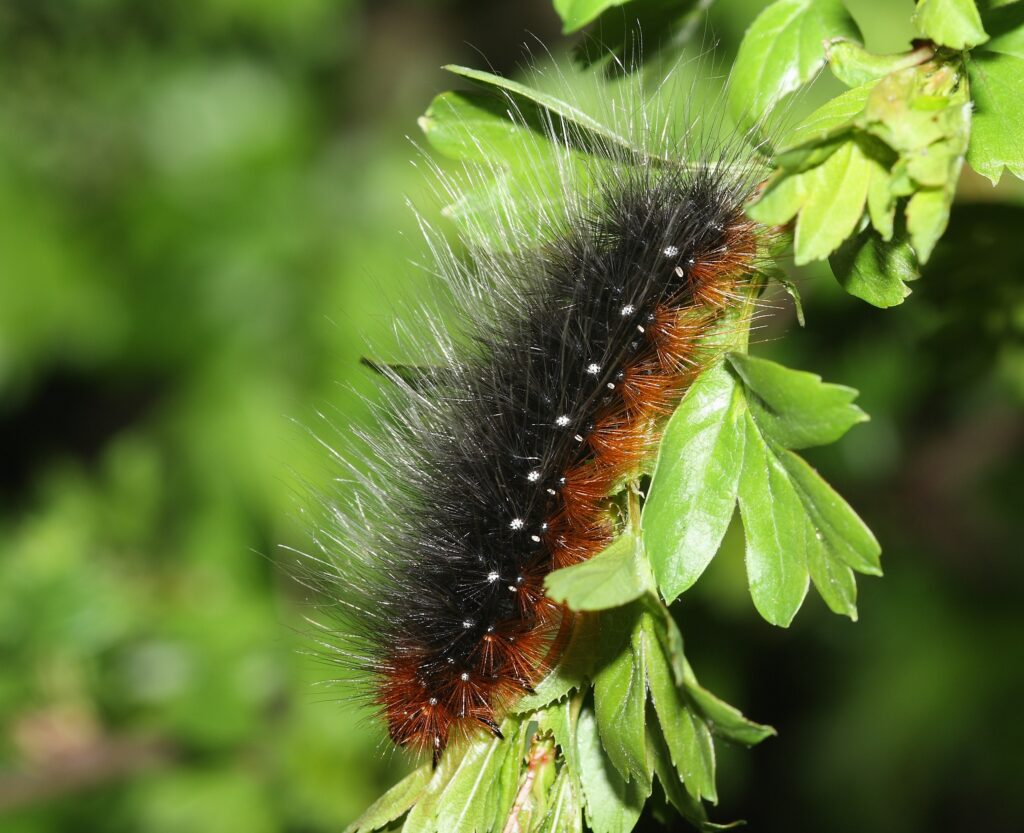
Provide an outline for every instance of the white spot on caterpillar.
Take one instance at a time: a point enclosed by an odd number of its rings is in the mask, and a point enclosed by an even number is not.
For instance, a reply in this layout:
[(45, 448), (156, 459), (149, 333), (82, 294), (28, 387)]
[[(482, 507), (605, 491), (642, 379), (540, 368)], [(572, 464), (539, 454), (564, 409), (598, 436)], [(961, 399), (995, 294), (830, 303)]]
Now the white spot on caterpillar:
[(546, 490), (548, 494), (553, 496), (557, 494), (555, 490), (554, 489), (548, 488)]
[(460, 675), (460, 679), (464, 682), (468, 682), (470, 677), (468, 673), (464, 672)]
[(509, 525), (511, 529), (516, 530), (522, 529), (524, 525), (523, 519), (519, 518), (513, 518)]
[(631, 315), (635, 312), (635, 306), (631, 304), (625, 304), (620, 310), (620, 315), (624, 317)]
[(574, 439), (578, 442), (582, 442), (584, 438), (579, 434), (575, 434), (577, 435), (574, 435)]
[(492, 571), (487, 574), (487, 582), (492, 583), (496, 581), (500, 578), (500, 574), (496, 571)]
[(678, 266), (676, 266), (674, 270), (675, 274), (679, 277), (684, 277), (685, 273), (682, 267)]
[(663, 250), (663, 254), (667, 257), (676, 257), (679, 253), (679, 248), (673, 245), (669, 245)]
[(590, 363), (586, 368), (587, 374), (597, 376), (601, 371), (601, 366), (596, 363)]
[(611, 382), (607, 383), (607, 387), (610, 391), (615, 389), (615, 384)]
[(462, 627), (465, 629), (470, 629), (475, 626), (475, 621), (471, 619), (467, 619), (462, 621)]
[(645, 328), (641, 325), (637, 325), (637, 329), (640, 333), (644, 333), (645, 332)]
[(434, 706), (438, 705), (438, 699), (435, 697), (430, 697), (428, 703), (429, 701), (429, 705)]
[(695, 258), (691, 257), (687, 260), (688, 265), (693, 266), (696, 262)]
[(557, 426), (562, 427), (566, 427), (570, 422), (570, 418), (566, 415), (561, 415), (556, 418), (555, 422)]
[(536, 535), (531, 535), (531, 540), (536, 543), (539, 543), (541, 539), (540, 538), (540, 537)]
[(549, 527), (548, 523), (546, 522), (545, 522), (541, 524), (541, 531), (546, 531)]
[(540, 479), (541, 474), (539, 470), (533, 470), (528, 473), (527, 478), (529, 482), (535, 482)]

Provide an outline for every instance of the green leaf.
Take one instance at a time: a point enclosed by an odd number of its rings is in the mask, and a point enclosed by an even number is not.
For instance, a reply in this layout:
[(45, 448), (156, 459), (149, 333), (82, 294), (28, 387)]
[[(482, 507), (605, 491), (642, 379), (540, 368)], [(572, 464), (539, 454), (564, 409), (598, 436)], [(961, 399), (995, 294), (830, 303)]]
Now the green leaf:
[(881, 308), (887, 308), (900, 304), (912, 292), (905, 282), (916, 280), (919, 276), (916, 257), (904, 232), (900, 231), (892, 241), (884, 241), (874, 229), (866, 228), (856, 236), (848, 240), (828, 260), (836, 277), (848, 293)]
[(988, 40), (988, 36), (984, 30), (979, 12), (973, 0), (919, 0), (914, 16), (914, 21), (919, 30), (926, 36), (937, 43), (958, 50), (970, 49)]
[(693, 712), (677, 684), (656, 633), (654, 620), (646, 613), (641, 620), (642, 634), (647, 646), (646, 655), (647, 681), (658, 719), (674, 765), (686, 789), (695, 800), (707, 799), (713, 802), (717, 800), (715, 781), (715, 754), (710, 730), (701, 718)]
[(706, 829), (707, 817), (703, 804), (692, 796), (684, 789), (675, 769), (671, 754), (655, 716), (649, 717), (650, 729), (648, 736), (649, 753), (654, 763), (655, 772), (668, 800), (687, 821), (699, 829)]
[(1024, 5), (1015, 4), (993, 9), (983, 16), (985, 28), (991, 34), (991, 39), (985, 43), (983, 50), (990, 52), (996, 52), (1015, 56), (1024, 59)]
[[(503, 830), (515, 802), (524, 773), (524, 759), (523, 750), (527, 743), (529, 726), (525, 721), (505, 721), (502, 728), (505, 738), (501, 763), (496, 767), (497, 775), (487, 795), (486, 816), (491, 819), (491, 829)], [(554, 757), (553, 742), (534, 737), (534, 744), (545, 743), (552, 748), (549, 762), (535, 764), (534, 777), (534, 788), (520, 816), (525, 819), (530, 818), (534, 812), (543, 812), (537, 807), (546, 800), (546, 791), (553, 779)]]
[(822, 588), (828, 604), (848, 615), (855, 615), (849, 588), (853, 580), (842, 569), (820, 559), (828, 557), (864, 573), (877, 571), (877, 555), (863, 539), (863, 524), (850, 512), (854, 523), (838, 523), (836, 533), (852, 535), (851, 550), (863, 554), (853, 559), (833, 543), (822, 552), (816, 542), (821, 521), (814, 515), (816, 497), (794, 484), (783, 460), (786, 447), (801, 448), (833, 442), (867, 416), (853, 404), (855, 390), (822, 382), (820, 378), (766, 361), (730, 353), (728, 365), (715, 365), (698, 378), (668, 425), (640, 525), (663, 596), (670, 601), (693, 583), (718, 549), (738, 497), (747, 540), (747, 564), (751, 593), (758, 610), (772, 623), (787, 625), (801, 604), (812, 577)]
[(966, 63), (975, 110), (970, 144), (967, 153), (967, 160), (974, 170), (997, 184), (1005, 167), (1016, 177), (1024, 179), (1024, 131), (1020, 128), (1024, 123), (1024, 57), (1008, 54), (979, 52), (967, 56)]
[(867, 159), (855, 142), (846, 142), (821, 165), (799, 176), (808, 178), (806, 184), (807, 197), (802, 207), (797, 221), (794, 240), (795, 262), (800, 265), (825, 257), (837, 248), (855, 229), (866, 204), (870, 167)]
[[(513, 213), (523, 231), (539, 227), (546, 197), (554, 203), (561, 197), (557, 176), (537, 176), (538, 171), (555, 170), (558, 165), (576, 165), (575, 173), (584, 183), (589, 173), (587, 167), (578, 163), (579, 155), (550, 142), (543, 125), (535, 118), (531, 125), (522, 120), (527, 115), (520, 111), (515, 121), (509, 113), (509, 102), (492, 95), (448, 92), (437, 96), (418, 123), (431, 145), (439, 152), (452, 158), (482, 164), (485, 173), (462, 188), (455, 201), (444, 208), (443, 213), (460, 224), (466, 236), (475, 239), (481, 234), (486, 244), (499, 248), (508, 246), (507, 230), (497, 218)], [(523, 186), (525, 172), (531, 172), (530, 185)], [(496, 228), (491, 229), (490, 221), (496, 221)]]
[(912, 246), (919, 260), (925, 263), (948, 224), (953, 196), (952, 192), (942, 188), (922, 188), (912, 195), (906, 208), (906, 225)]
[(621, 630), (625, 640), (602, 637), (605, 659), (594, 680), (594, 696), (595, 712), (603, 746), (610, 760), (626, 781), (638, 780), (649, 787), (652, 775), (646, 751), (644, 714), (646, 701), (645, 662), (645, 644), (640, 629), (638, 609), (634, 608), (616, 610), (602, 617), (602, 634), (610, 620), (617, 620), (615, 628)]
[(454, 755), (443, 755), (428, 784), (409, 812), (402, 828), (403, 833), (437, 833), (436, 820), (441, 798), (447, 785), (449, 784), (461, 765), (461, 759)]
[(654, 587), (641, 540), (627, 529), (607, 548), (597, 555), (581, 563), (552, 572), (545, 579), (546, 594), (553, 600), (567, 604), (571, 609), (579, 611), (593, 611), (621, 606), (637, 598)]
[(661, 643), (661, 650), (667, 661), (677, 683), (681, 685), (685, 683), (688, 674), (692, 674), (685, 657), (682, 637), (678, 627), (667, 606), (659, 601), (649, 600), (646, 606), (646, 612), (657, 620), (653, 629), (655, 634)]
[[(933, 62), (892, 73), (875, 86), (857, 123), (859, 127), (898, 153), (898, 158), (891, 168), (887, 183), (890, 196), (910, 195), (906, 211), (907, 229), (910, 241), (920, 262), (925, 262), (948, 223), (949, 213), (971, 132), (971, 108), (961, 66), (956, 62)], [(880, 196), (876, 191), (869, 206), (873, 222), (883, 235), (889, 232), (888, 205), (882, 206)]]
[(567, 698), (559, 702), (552, 704), (539, 711), (536, 716), (540, 731), (547, 731), (552, 734), (565, 761), (566, 768), (578, 784), (580, 768), (576, 737), (578, 714), (576, 710), (578, 705), (573, 698)]
[(620, 775), (602, 747), (595, 715), (591, 709), (585, 706), (580, 712), (576, 725), (576, 753), (580, 778), (583, 790), (587, 822), (593, 833), (630, 833), (638, 820), (651, 789), (650, 783), (644, 784), (638, 779), (627, 782)]
[(549, 804), (538, 825), (532, 828), (537, 833), (583, 833), (582, 820), (582, 811), (576, 789), (567, 767), (563, 767), (551, 788)]
[(597, 18), (600, 14), (611, 7), (624, 5), (631, 0), (554, 0), (554, 8), (563, 21), (563, 34), (569, 34), (578, 30)]
[(528, 127), (509, 118), (507, 104), (493, 96), (479, 93), (445, 92), (435, 97), (424, 114), (417, 123), (433, 147), (441, 153), (451, 158), (460, 160), (491, 161), (499, 160), (509, 163), (517, 159), (526, 161), (534, 157), (543, 140)]
[(874, 84), (866, 84), (844, 92), (825, 103), (794, 128), (778, 151), (776, 162), (786, 170), (799, 171), (819, 164), (828, 156), (815, 155), (814, 151), (824, 146), (831, 152), (838, 148), (836, 141), (845, 138), (854, 125), (856, 119), (862, 112), (873, 89)]
[[(864, 112), (856, 119), (856, 124), (883, 141), (886, 145), (902, 154), (916, 154), (920, 156), (933, 156), (937, 144), (947, 139), (959, 137), (964, 128), (963, 112), (969, 110), (967, 94), (963, 84), (962, 71), (959, 61), (947, 62), (931, 61), (911, 68), (892, 73), (876, 84), (865, 102)], [(932, 153), (920, 154), (924, 148), (932, 148)], [(928, 180), (929, 185), (939, 184)]]
[(825, 62), (824, 41), (839, 37), (855, 39), (860, 36), (856, 25), (840, 0), (779, 0), (764, 10), (747, 30), (730, 74), (728, 98), (729, 111), (738, 124), (749, 126), (758, 125), (781, 100), (812, 80)]
[(750, 217), (761, 224), (782, 226), (790, 222), (797, 214), (807, 198), (806, 180), (800, 175), (790, 175), (782, 170), (773, 175), (756, 201), (748, 205), (746, 211)]
[(867, 51), (860, 45), (847, 39), (837, 39), (827, 45), (826, 50), (829, 66), (835, 77), (851, 88), (874, 82), (893, 72), (920, 64), (934, 58), (934, 49), (927, 44), (905, 53), (878, 55)]
[(853, 621), (857, 620), (856, 598), (857, 590), (854, 573), (851, 568), (832, 557), (826, 552), (823, 542), (808, 541), (807, 554), (807, 563), (812, 582), (824, 601), (833, 612), (847, 616)]
[(706, 722), (713, 734), (739, 744), (752, 746), (777, 733), (773, 727), (753, 722), (744, 716), (742, 712), (719, 698), (699, 685), (690, 671), (689, 678), (685, 684), (686, 690), (696, 709)]
[(874, 157), (869, 155), (871, 170), (868, 186), (867, 201), (868, 215), (871, 223), (883, 240), (888, 241), (892, 239), (894, 232), (897, 201), (893, 191), (891, 174), (889, 168)]
[(786, 451), (781, 458), (792, 482), (797, 489), (811, 525), (812, 538), (823, 546), (829, 557), (842, 562), (856, 571), (866, 574), (880, 576), (882, 572), (880, 564), (881, 549), (873, 534), (847, 503), (825, 482), (817, 472), (798, 456)]
[(578, 613), (574, 615), (570, 642), (561, 653), (558, 662), (549, 674), (534, 687), (534, 692), (519, 699), (513, 707), (518, 714), (532, 712), (558, 700), (570, 691), (582, 687), (590, 677), (595, 663), (596, 655), (595, 646), (600, 644), (601, 625), (597, 616)]
[(423, 765), (415, 770), (386, 792), (369, 807), (358, 820), (346, 828), (345, 833), (368, 833), (379, 830), (408, 812), (424, 792), (434, 773), (430, 765)]
[(791, 369), (777, 363), (739, 353), (729, 353), (728, 359), (747, 387), (747, 401), (761, 430), (786, 448), (798, 449), (834, 443), (855, 425), (868, 419), (867, 415), (853, 403), (858, 391), (848, 387), (824, 382), (815, 374)]
[(739, 502), (746, 538), (746, 561), (750, 593), (756, 608), (767, 621), (780, 626), (788, 626), (803, 602), (810, 581), (806, 558), (807, 514), (785, 469), (748, 412), (746, 416), (746, 443), (739, 495)]
[(494, 809), (488, 800), (493, 789), (501, 783), (501, 769), (509, 752), (518, 760), (519, 752), (515, 743), (494, 738), (474, 740), (464, 752), (459, 767), (439, 799), (434, 829), (441, 833), (472, 833), (489, 830), (494, 816)]
[(522, 83), (487, 72), (456, 65), (447, 65), (443, 68), (455, 74), (503, 92), (516, 104), (525, 119), (541, 125), (542, 132), (547, 133), (551, 131), (562, 137), (572, 146), (590, 153), (608, 153), (613, 147), (632, 156), (644, 156), (625, 139), (573, 105), (553, 95), (532, 88)]
[[(738, 499), (747, 540), (747, 568), (751, 594), (758, 611), (771, 623), (787, 626), (801, 605), (810, 579), (833, 611), (856, 618), (855, 587), (851, 570), (878, 575), (880, 549), (872, 534), (847, 504), (799, 457), (782, 447), (780, 439), (786, 437), (788, 429), (780, 432), (778, 416), (752, 405), (747, 414), (747, 441)], [(824, 386), (819, 395), (812, 394), (798, 407), (791, 399), (786, 407), (815, 409), (827, 401), (841, 413), (843, 394), (841, 388), (826, 395)], [(823, 424), (839, 429), (844, 425), (842, 416), (837, 423), (823, 417)], [(805, 424), (812, 424), (813, 417), (807, 415)]]
[(749, 208), (748, 213), (761, 223), (783, 224), (798, 214), (794, 242), (796, 264), (803, 264), (826, 257), (853, 233), (864, 211), (873, 164), (855, 141), (844, 141), (822, 163), (801, 173), (783, 175), (772, 182), (759, 201)]
[(744, 433), (741, 429), (742, 393), (723, 364), (719, 363), (703, 373), (691, 387), (666, 427), (641, 520), (643, 538), (662, 594), (669, 603), (697, 580), (717, 551), (733, 514), (743, 455)]

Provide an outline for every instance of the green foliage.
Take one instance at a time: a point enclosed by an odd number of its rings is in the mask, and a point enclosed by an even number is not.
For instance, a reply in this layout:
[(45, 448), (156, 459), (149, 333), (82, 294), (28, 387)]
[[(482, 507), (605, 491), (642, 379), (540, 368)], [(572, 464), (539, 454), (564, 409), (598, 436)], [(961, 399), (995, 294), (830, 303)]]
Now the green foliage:
[(959, 50), (970, 49), (983, 43), (989, 38), (983, 27), (981, 17), (973, 0), (918, 0), (914, 18), (914, 22), (922, 33), (937, 44)]
[(643, 534), (662, 595), (670, 602), (696, 582), (718, 550), (733, 513), (743, 461), (744, 445), (742, 392), (724, 364), (720, 363), (705, 371), (693, 385), (666, 427), (654, 476), (658, 488), (652, 490), (643, 512)]
[[(698, 686), (683, 655), (681, 639), (662, 599), (670, 603), (697, 582), (719, 550), (738, 506), (745, 536), (747, 581), (753, 605), (768, 622), (786, 627), (794, 619), (812, 582), (831, 611), (857, 619), (855, 572), (880, 576), (880, 545), (855, 512), (796, 451), (834, 443), (867, 415), (853, 404), (856, 391), (745, 353), (745, 349), (714, 362), (697, 379), (667, 424), (641, 513), (635, 485), (626, 494), (629, 518), (624, 532), (609, 548), (588, 562), (555, 572), (546, 581), (548, 595), (582, 614), (566, 658), (569, 674), (556, 669), (529, 700), (520, 720), (536, 721), (534, 739), (553, 738), (557, 764), (549, 799), (559, 814), (531, 816), (543, 830), (579, 830), (582, 821), (599, 833), (631, 831), (657, 779), (668, 802), (696, 826), (708, 826), (701, 801), (716, 801), (714, 734), (749, 744), (771, 734)], [(738, 125), (763, 134), (782, 101), (816, 79), (825, 64), (848, 88), (787, 131), (771, 150), (776, 170), (749, 211), (758, 222), (791, 230), (796, 264), (828, 259), (846, 291), (882, 308), (900, 304), (945, 231), (964, 159), (995, 180), (1002, 164), (1015, 171), (1020, 74), (1015, 72), (1016, 30), (1001, 28), (996, 42), (1005, 52), (974, 56), (949, 51), (977, 46), (989, 40), (973, 2), (920, 2), (913, 22), (933, 41), (901, 55), (874, 55), (859, 45), (860, 31), (840, 0), (780, 0), (764, 10), (749, 28), (731, 71), (728, 107)], [(451, 71), (504, 93), (523, 113), (513, 125), (501, 107), (480, 105), (462, 94), (444, 93), (420, 122), (433, 145), (444, 154), (519, 168), (521, 142), (531, 148), (531, 165), (548, 162), (537, 148), (554, 129), (569, 127), (569, 144), (582, 155), (627, 145), (626, 141), (562, 99), (489, 73), (451, 66)], [(621, 3), (555, 3), (567, 33), (579, 29)], [(589, 652), (594, 665), (579, 661)]]
[(579, 30), (596, 19), (601, 13), (614, 6), (622, 6), (631, 0), (554, 0), (554, 8), (563, 20), (563, 33), (570, 34)]
[[(780, 183), (763, 200), (799, 203), (780, 230), (827, 259), (841, 283), (829, 285), (822, 257), (778, 276), (806, 298), (808, 328), (777, 337), (790, 318), (788, 300), (772, 287), (752, 353), (855, 385), (872, 417), (837, 443), (805, 452), (887, 544), (886, 582), (862, 585), (856, 629), (811, 596), (790, 631), (767, 628), (750, 601), (751, 566), (764, 615), (783, 622), (810, 581), (836, 612), (854, 615), (854, 573), (877, 574), (877, 545), (843, 499), (793, 451), (834, 438), (860, 418), (849, 390), (744, 354), (711, 363), (671, 420), (642, 513), (596, 568), (581, 565), (551, 579), (579, 612), (561, 661), (504, 723), (505, 743), (481, 739), (409, 774), (404, 755), (383, 753), (381, 729), (346, 703), (327, 647), (310, 659), (308, 595), (289, 580), (276, 542), (309, 548), (285, 471), (318, 489), (334, 475), (287, 418), (320, 428), (312, 410), (326, 404), (336, 422), (361, 421), (375, 384), (357, 363), (367, 340), (385, 351), (392, 343), (392, 300), (423, 288), (405, 262), (421, 253), (400, 195), (423, 192), (402, 134), (444, 82), (438, 59), (476, 62), (475, 43), (499, 69), (471, 79), (475, 91), (441, 93), (421, 121), (428, 141), (446, 160), (495, 166), (447, 215), (466, 226), (511, 198), (527, 218), (531, 203), (515, 190), (523, 169), (551, 162), (547, 120), (583, 159), (617, 141), (565, 94), (508, 86), (498, 73), (515, 69), (503, 46), (540, 30), (559, 59), (555, 12), (513, 2), (514, 23), (497, 33), (487, 4), (402, 2), (397, 13), (366, 0), (214, 0), (201, 4), (12, 0), (0, 12), (0, 413), (6, 438), (0, 508), (0, 828), (11, 833), (100, 832), (340, 831), (376, 800), (353, 830), (502, 830), (515, 803), (522, 831), (646, 830), (658, 820), (713, 830), (704, 804), (719, 794), (726, 819), (741, 805), (753, 829), (878, 830), (1014, 830), (1024, 812), (1018, 778), (1022, 722), (1005, 719), (1020, 698), (1021, 607), (1019, 409), (1024, 399), (1022, 260), (1024, 2), (921, 2), (915, 20), (928, 41), (911, 48), (913, 3), (850, 0), (857, 27), (836, 3), (717, 2), (678, 0), (558, 3), (578, 29), (577, 63), (662, 58), (687, 80), (703, 42), (730, 66), (747, 24), (780, 13), (801, 14), (770, 43), (753, 28), (743, 58), (764, 67), (764, 85), (733, 72), (726, 110), (763, 128)], [(741, 750), (772, 734), (698, 684), (687, 657), (714, 690), (785, 730), (752, 754)], [(709, 71), (691, 81), (694, 119), (720, 94)], [(863, 188), (850, 175), (871, 171), (858, 219), (843, 238)], [(911, 235), (909, 203), (925, 192)], [(850, 194), (813, 193), (846, 181)], [(507, 119), (511, 99), (527, 125)]]
[(850, 403), (856, 392), (840, 386), (823, 384), (818, 377), (740, 354), (731, 354), (726, 362), (705, 372), (689, 392), (668, 427), (651, 487), (652, 496), (644, 511), (644, 534), (664, 596), (670, 601), (695, 582), (718, 549), (738, 500), (747, 537), (747, 570), (751, 595), (758, 610), (771, 623), (787, 626), (801, 605), (810, 577), (831, 609), (855, 618), (853, 570), (877, 575), (879, 546), (849, 507), (791, 450), (834, 442), (866, 415)]
[(578, 611), (592, 611), (618, 607), (636, 599), (652, 588), (652, 581), (642, 541), (629, 530), (618, 537), (614, 543), (596, 556), (580, 564), (554, 571), (545, 579), (545, 589), (549, 597)]
[[(926, 262), (946, 227), (964, 159), (995, 184), (1004, 167), (1020, 177), (1024, 156), (1020, 124), (1024, 85), (1017, 48), (1024, 21), (1016, 10), (995, 8), (991, 13), (998, 37), (991, 46), (974, 0), (920, 0), (913, 21), (932, 42), (900, 55), (874, 55), (856, 44), (857, 34), (843, 17), (842, 3), (782, 0), (769, 6), (749, 29), (734, 68), (729, 102), (732, 112), (762, 118), (787, 94), (810, 82), (826, 59), (835, 77), (853, 89), (830, 100), (787, 134), (773, 154), (777, 169), (760, 200), (751, 207), (751, 216), (763, 223), (785, 225), (794, 221), (794, 251), (797, 264), (828, 258), (838, 280), (853, 294), (882, 308), (898, 304), (909, 292), (903, 283), (916, 273), (916, 263)], [(903, 211), (906, 234), (894, 239), (898, 211)], [(805, 28), (817, 39), (809, 47), (802, 39)], [(981, 46), (977, 53), (953, 52)], [(784, 23), (787, 37), (777, 37)]]
[(708, 822), (700, 800), (717, 801), (715, 738), (747, 747), (775, 734), (772, 728), (754, 723), (700, 685), (684, 655), (681, 636), (672, 617), (652, 593), (599, 615), (599, 633), (591, 628), (585, 637), (588, 653), (599, 651), (591, 696), (582, 688), (504, 722), (502, 730), (508, 740), (477, 739), (445, 757), (435, 772), (423, 766), (390, 791), (349, 828), (349, 833), (371, 833), (404, 816), (400, 830), (421, 832), (501, 830), (514, 804), (542, 785), (530, 816), (517, 815), (523, 831), (579, 831), (585, 818), (588, 830), (627, 833), (635, 826), (656, 778), (682, 815), (701, 829), (721, 829)]
[[(972, 167), (995, 184), (999, 181), (1004, 168), (1016, 177), (1024, 179), (1024, 141), (1018, 128), (1024, 115), (1023, 75), (1024, 71), (1024, 56), (994, 52), (981, 51), (965, 59), (976, 111), (973, 118), (973, 137), (967, 157)], [(1020, 31), (1024, 32), (1023, 22)]]
[(731, 71), (729, 102), (730, 111), (737, 123), (745, 127), (757, 124), (788, 96), (813, 79), (824, 64), (826, 57), (822, 47), (824, 41), (834, 38), (857, 38), (860, 33), (841, 0), (781, 0), (769, 5), (757, 18), (747, 31)]

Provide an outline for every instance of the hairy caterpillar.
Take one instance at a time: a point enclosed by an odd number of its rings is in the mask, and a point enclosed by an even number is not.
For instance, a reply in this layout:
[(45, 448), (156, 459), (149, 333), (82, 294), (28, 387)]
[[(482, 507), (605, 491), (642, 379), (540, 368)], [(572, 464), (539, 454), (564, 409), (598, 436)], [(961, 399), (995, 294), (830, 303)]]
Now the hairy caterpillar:
[[(453, 328), (426, 314), (404, 331), (416, 365), (375, 365), (390, 381), (379, 420), (386, 430), (365, 434), (370, 475), (353, 466), (354, 493), (343, 512), (332, 505), (322, 539), (328, 569), (318, 575), (343, 609), (341, 660), (365, 675), (367, 696), (381, 714), (395, 743), (439, 756), (452, 740), (483, 730), (500, 737), (500, 719), (516, 698), (531, 690), (557, 660), (573, 623), (571, 614), (545, 595), (544, 580), (551, 571), (583, 562), (609, 545), (623, 524), (616, 496), (639, 477), (657, 449), (660, 427), (714, 351), (714, 333), (725, 316), (748, 301), (771, 233), (747, 220), (742, 208), (757, 186), (757, 171), (737, 146), (716, 144), (685, 128), (673, 138), (668, 123), (652, 118), (646, 103), (617, 109), (621, 127), (596, 136), (565, 116), (526, 111), (508, 97), (510, 123), (526, 132), (540, 125), (542, 149), (523, 150), (538, 157), (534, 181), (516, 181), (517, 199), (496, 210), (497, 236), (473, 225), (463, 230), (464, 257), (431, 236), (436, 270), (452, 289), (459, 308)], [(441, 176), (441, 189), (454, 199), (504, 169), (488, 164), (466, 167), (467, 178)], [(423, 363), (424, 354), (440, 355), (440, 362)]]

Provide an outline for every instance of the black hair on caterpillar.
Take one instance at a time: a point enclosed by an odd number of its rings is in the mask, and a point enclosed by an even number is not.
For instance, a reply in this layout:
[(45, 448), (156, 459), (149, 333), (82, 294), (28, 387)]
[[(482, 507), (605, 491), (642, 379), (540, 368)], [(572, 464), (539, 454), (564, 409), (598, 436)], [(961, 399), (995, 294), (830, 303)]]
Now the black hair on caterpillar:
[[(770, 232), (748, 221), (742, 208), (757, 187), (759, 173), (735, 141), (723, 147), (684, 129), (682, 138), (669, 139), (667, 129), (653, 130), (644, 103), (629, 109), (624, 139), (594, 144), (572, 121), (545, 113), (543, 152), (556, 154), (555, 184), (515, 183), (532, 198), (530, 220), (500, 208), (499, 243), (466, 229), (462, 257), (430, 234), (436, 266), (461, 308), (451, 328), (429, 315), (407, 330), (416, 364), (374, 367), (389, 379), (378, 430), (364, 435), (372, 475), (353, 465), (354, 494), (343, 511), (331, 509), (325, 528), (321, 577), (343, 612), (341, 661), (367, 674), (366, 694), (386, 721), (393, 742), (438, 755), (456, 738), (487, 730), (498, 737), (503, 713), (550, 670), (574, 625), (571, 613), (545, 596), (544, 579), (551, 571), (587, 560), (610, 544), (622, 523), (613, 498), (655, 455), (662, 423), (715, 350), (712, 333), (728, 313), (748, 301)], [(513, 124), (536, 126), (537, 118), (507, 99)], [(464, 193), (464, 182), (442, 174), (442, 191), (456, 197)], [(477, 184), (498, 166), (464, 169)], [(591, 145), (586, 157), (572, 150), (585, 138)], [(444, 360), (422, 365), (426, 349)]]

